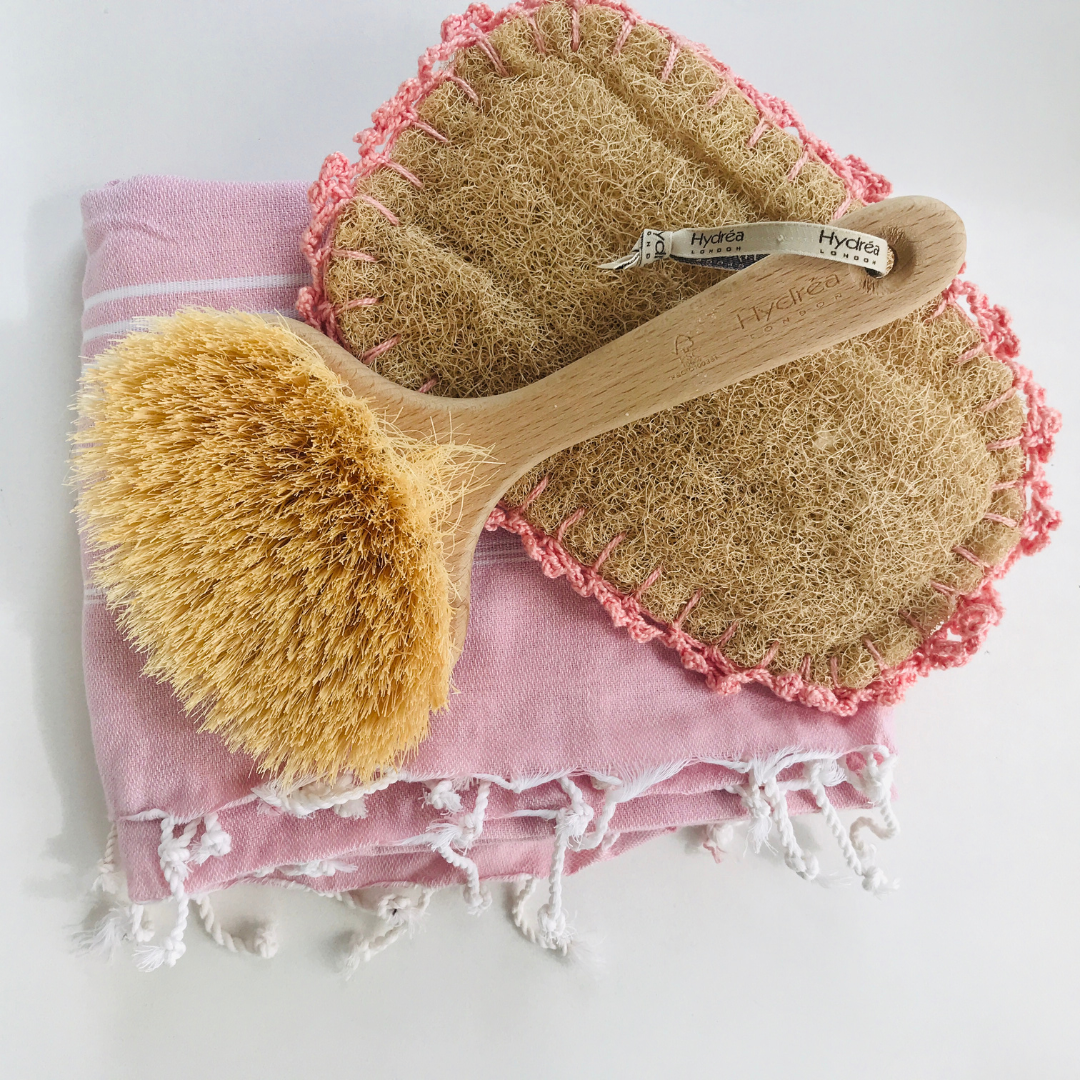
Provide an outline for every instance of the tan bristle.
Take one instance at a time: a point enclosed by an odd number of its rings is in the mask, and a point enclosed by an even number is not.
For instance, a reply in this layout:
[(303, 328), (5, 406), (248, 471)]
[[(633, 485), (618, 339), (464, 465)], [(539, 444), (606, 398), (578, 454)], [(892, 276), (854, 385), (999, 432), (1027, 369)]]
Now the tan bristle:
[(350, 772), (365, 779), (394, 765), (427, 734), (429, 712), (446, 704), (451, 666), (449, 583), (441, 552), (441, 518), (453, 503), (477, 454), (470, 448), (408, 439), (385, 424), (326, 367), (314, 349), (284, 327), (248, 314), (187, 311), (124, 339), (85, 372), (79, 396), (80, 425), (74, 457), (79, 515), (95, 550), (92, 575), (118, 613), (122, 631), (146, 654), (145, 673), (166, 681), (203, 726), (288, 779)]

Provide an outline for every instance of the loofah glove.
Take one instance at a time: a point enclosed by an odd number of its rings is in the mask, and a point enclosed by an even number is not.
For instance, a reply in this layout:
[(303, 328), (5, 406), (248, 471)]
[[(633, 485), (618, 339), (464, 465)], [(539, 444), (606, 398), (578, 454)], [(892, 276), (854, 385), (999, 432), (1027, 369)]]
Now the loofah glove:
[[(985, 589), (1020, 541), (1027, 489), (1045, 445), (1022, 437), (1026, 415), (1014, 387), (1015, 343), (1000, 312), (980, 299), (983, 333), (949, 296), (881, 330), (555, 455), (514, 488), (492, 522), (517, 530), (550, 575), (567, 574), (578, 590), (595, 596), (642, 641), (659, 637), (723, 691), (754, 678), (789, 698), (848, 715), (865, 699), (891, 701), (916, 673), (967, 657), (997, 612)], [(836, 221), (853, 206), (888, 195), (889, 185), (852, 157), (842, 161), (806, 132), (789, 108), (741, 83), (704, 51), (643, 22), (621, 4), (551, 2), (492, 13), (478, 7), (444, 25), (444, 44), (422, 60), (420, 75), (376, 113), (355, 168), (334, 155), (311, 192), (316, 215), (307, 242), (317, 278), (300, 303), (307, 317), (388, 378), (444, 396), (494, 395), (542, 377), (715, 283), (725, 271), (664, 261), (618, 274), (598, 267), (630, 249), (643, 228), (674, 229), (758, 220)], [(813, 317), (813, 297), (749, 308), (741, 317), (764, 327), (789, 317)]]

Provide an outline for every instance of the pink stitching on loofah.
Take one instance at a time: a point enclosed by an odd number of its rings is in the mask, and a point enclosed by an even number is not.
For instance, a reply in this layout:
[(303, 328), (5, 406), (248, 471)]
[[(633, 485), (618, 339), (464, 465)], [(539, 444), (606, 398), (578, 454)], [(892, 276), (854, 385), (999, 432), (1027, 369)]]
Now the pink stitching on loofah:
[(528, 494), (525, 499), (520, 505), (518, 509), (523, 512), (537, 498), (541, 495), (548, 485), (551, 476), (545, 475), (534, 487)]
[(394, 226), (400, 225), (400, 221), (397, 216), (378, 200), (371, 196), (364, 193), (359, 193), (354, 196), (375, 209), (381, 214)]
[(982, 520), (989, 521), (1005, 525), (1010, 528), (1017, 528), (1019, 521), (997, 513), (987, 512), (984, 515)]
[(875, 661), (882, 672), (887, 671), (888, 667), (883, 657), (868, 635), (862, 638), (862, 643), (864, 647), (870, 654)]
[(593, 571), (598, 571), (625, 537), (626, 533), (619, 533), (605, 546), (592, 565)]
[(974, 565), (984, 570), (990, 570), (990, 565), (978, 557), (967, 548), (960, 545), (955, 545), (950, 549), (956, 555), (970, 562)]
[(368, 306), (373, 306), (382, 302), (383, 298), (379, 297), (363, 297), (361, 298), (355, 298), (348, 301), (343, 305), (343, 309), (353, 309)]
[(392, 348), (400, 341), (400, 335), (396, 334), (390, 338), (383, 342), (374, 346), (370, 349), (366, 350), (359, 358), (362, 363), (369, 364), (378, 357)]
[(526, 16), (526, 20), (531, 29), (534, 45), (537, 51), (541, 55), (547, 55), (547, 51), (545, 42), (537, 24), (534, 13), (530, 13)]
[(420, 386), (417, 392), (420, 393), (427, 393), (437, 385), (439, 381), (439, 377), (431, 377)]
[[(945, 291), (932, 319), (965, 300), (982, 339), (982, 351), (1008, 366), (1027, 405), (1024, 427), (1019, 439), (999, 442), (1024, 447), (1025, 467), (1019, 480), (994, 485), (993, 491), (1015, 486), (1025, 494), (1025, 511), (1019, 524), (1022, 538), (1002, 564), (989, 570), (976, 588), (967, 594), (936, 581), (930, 587), (957, 600), (955, 612), (905, 660), (859, 691), (839, 687), (837, 657), (829, 657), (832, 687), (812, 683), (798, 671), (775, 676), (760, 665), (743, 669), (722, 653), (738, 625), (734, 622), (716, 645), (703, 644), (673, 625), (666, 627), (651, 618), (639, 602), (641, 587), (632, 595), (621, 594), (595, 571), (574, 559), (559, 542), (525, 520), (523, 511), (548, 483), (546, 477), (518, 508), (496, 507), (485, 527), (504, 528), (520, 536), (527, 552), (550, 578), (565, 576), (575, 592), (598, 600), (616, 624), (642, 643), (657, 640), (676, 651), (685, 667), (703, 673), (708, 686), (721, 693), (733, 693), (750, 680), (765, 685), (784, 700), (796, 701), (842, 716), (851, 716), (864, 700), (894, 705), (912, 682), (933, 670), (961, 665), (975, 653), (1002, 612), (994, 583), (1021, 556), (1044, 548), (1061, 517), (1049, 504), (1051, 491), (1044, 470), (1060, 426), (1060, 414), (1046, 406), (1043, 391), (1030, 372), (1016, 361), (1019, 346), (1005, 310), (988, 301), (975, 285), (958, 277)], [(459, 50), (469, 48), (511, 18), (532, 18), (549, 0), (521, 0), (495, 14), (486, 4), (472, 4), (465, 13), (444, 19), (441, 42), (420, 57), (417, 76), (404, 82), (395, 96), (372, 113), (372, 126), (356, 135), (360, 160), (352, 166), (342, 154), (329, 154), (308, 194), (313, 218), (302, 239), (302, 250), (311, 268), (313, 283), (301, 290), (297, 305), (300, 317), (337, 340), (336, 315), (325, 295), (324, 275), (336, 216), (354, 195), (356, 182), (379, 168), (400, 132), (414, 126), (445, 142), (445, 137), (420, 121), (415, 109), (426, 96), (449, 77), (446, 68)], [(722, 85), (705, 104), (714, 108), (734, 85), (757, 109), (762, 122), (795, 131), (806, 153), (830, 168), (846, 186), (848, 195), (833, 217), (838, 218), (856, 201), (870, 204), (891, 195), (892, 185), (857, 156), (840, 157), (829, 145), (812, 134), (789, 104), (743, 81), (701, 45), (685, 41), (660, 25), (648, 23), (675, 45), (690, 50), (715, 71)], [(617, 57), (635, 26), (644, 20), (621, 0), (571, 0), (574, 17), (585, 3), (621, 14), (623, 22), (611, 52)], [(399, 341), (397, 334), (360, 357), (368, 363)]]
[(554, 535), (557, 542), (562, 543), (566, 531), (574, 526), (584, 515), (586, 511), (586, 507), (580, 507), (563, 520), (558, 526)]
[(767, 128), (769, 123), (763, 116), (754, 129), (749, 138), (747, 143), (747, 147), (752, 149), (757, 143)]
[(724, 100), (732, 88), (731, 82), (726, 82), (705, 101), (705, 109), (711, 109)]
[(680, 51), (680, 47), (673, 39), (668, 56), (659, 77), (661, 82), (667, 82), (671, 75)]
[(437, 141), (444, 144), (448, 143), (448, 138), (436, 129), (419, 118), (414, 118), (411, 122), (410, 126), (418, 129), (429, 135)]
[(838, 206), (833, 215), (832, 220), (839, 220), (847, 211), (854, 200), (853, 196), (849, 194), (847, 198)]
[(418, 189), (423, 189), (423, 182), (409, 170), (385, 154), (380, 156), (379, 164), (384, 168), (388, 168), (396, 172)]
[(997, 398), (987, 402), (978, 408), (977, 412), (988, 412), (998, 407), (1016, 395), (1018, 388), (1014, 385)]
[(692, 595), (671, 625), (675, 628), (681, 628), (683, 622), (700, 600), (702, 595), (701, 590), (697, 590)]
[(935, 581), (931, 581), (929, 586), (943, 595), (953, 597), (958, 597), (961, 595), (958, 589), (943, 583)]
[(981, 342), (979, 344), (967, 350), (955, 359), (954, 363), (958, 365), (962, 365), (979, 355), (983, 350), (983, 346)]
[(620, 30), (612, 49), (612, 56), (617, 58), (637, 23), (637, 19), (632, 17), (624, 17)]
[(775, 641), (766, 652), (757, 666), (757, 669), (766, 670), (773, 661), (778, 653), (781, 646), (781, 641)]
[(509, 77), (510, 73), (497, 50), (492, 44), (485, 34), (477, 40), (476, 44), (488, 57), (496, 71), (502, 77)]
[(804, 151), (793, 165), (786, 178), (790, 182), (794, 182), (797, 177), (804, 166), (810, 158), (809, 151)]
[(897, 614), (905, 621), (920, 633), (923, 638), (929, 637), (930, 633), (923, 625), (908, 612), (901, 610)]
[(475, 105), (480, 106), (479, 98), (476, 92), (468, 82), (454, 74), (447, 72), (443, 72), (442, 81), (452, 83), (460, 88), (472, 102)]
[(636, 588), (632, 595), (635, 600), (640, 600), (641, 595), (651, 587), (662, 575), (663, 570), (662, 566), (657, 566)]

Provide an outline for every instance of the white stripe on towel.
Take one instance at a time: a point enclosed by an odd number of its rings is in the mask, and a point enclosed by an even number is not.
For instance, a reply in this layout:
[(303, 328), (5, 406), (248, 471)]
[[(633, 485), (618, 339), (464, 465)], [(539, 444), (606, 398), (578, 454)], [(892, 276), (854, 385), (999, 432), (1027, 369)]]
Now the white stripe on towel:
[(99, 337), (110, 335), (121, 336), (135, 330), (146, 329), (145, 317), (141, 317), (100, 325), (84, 331), (82, 338), (83, 344)]
[(214, 291), (223, 291), (306, 285), (310, 283), (310, 274), (279, 274), (271, 275), (149, 283), (119, 287), (94, 294), (84, 300), (84, 312), (99, 304), (116, 300), (140, 297)]

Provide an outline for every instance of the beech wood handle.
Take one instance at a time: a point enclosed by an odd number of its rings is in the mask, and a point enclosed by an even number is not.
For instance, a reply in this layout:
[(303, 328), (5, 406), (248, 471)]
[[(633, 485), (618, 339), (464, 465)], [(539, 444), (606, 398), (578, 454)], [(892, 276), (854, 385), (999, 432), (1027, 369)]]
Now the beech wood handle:
[(962, 220), (944, 204), (928, 198), (905, 197), (862, 208), (842, 218), (844, 225), (885, 238), (896, 258), (888, 275), (874, 280), (860, 268), (799, 256), (769, 256), (559, 371), (514, 392), (486, 398), (445, 399), (408, 390), (377, 374), (329, 338), (303, 323), (277, 318), (317, 350), (329, 368), (402, 432), (419, 437), (449, 438), (491, 449), (491, 458), (477, 466), (473, 481), (453, 514), (443, 545), (454, 594), (453, 640), (456, 651), (463, 645), (468, 616), (470, 568), (476, 541), (493, 506), (510, 485), (536, 464), (563, 448), (892, 322), (941, 293), (953, 279), (964, 259), (965, 237)]
[[(882, 237), (894, 252), (895, 264), (886, 276), (874, 279), (858, 266), (794, 255), (772, 255), (728, 278), (547, 377), (515, 391), (491, 397), (447, 399), (408, 390), (375, 373), (334, 342), (305, 324), (281, 318), (292, 330), (316, 347), (329, 367), (405, 433), (467, 441), (492, 450), (492, 462), (478, 468), (479, 487), (468, 502), (492, 506), (502, 492), (529, 469), (559, 450), (866, 332), (900, 318), (941, 292), (951, 282), (965, 258), (965, 234), (962, 220), (945, 204), (927, 197), (898, 197), (856, 210), (842, 218), (843, 225)], [(650, 273), (648, 266), (627, 272)]]

